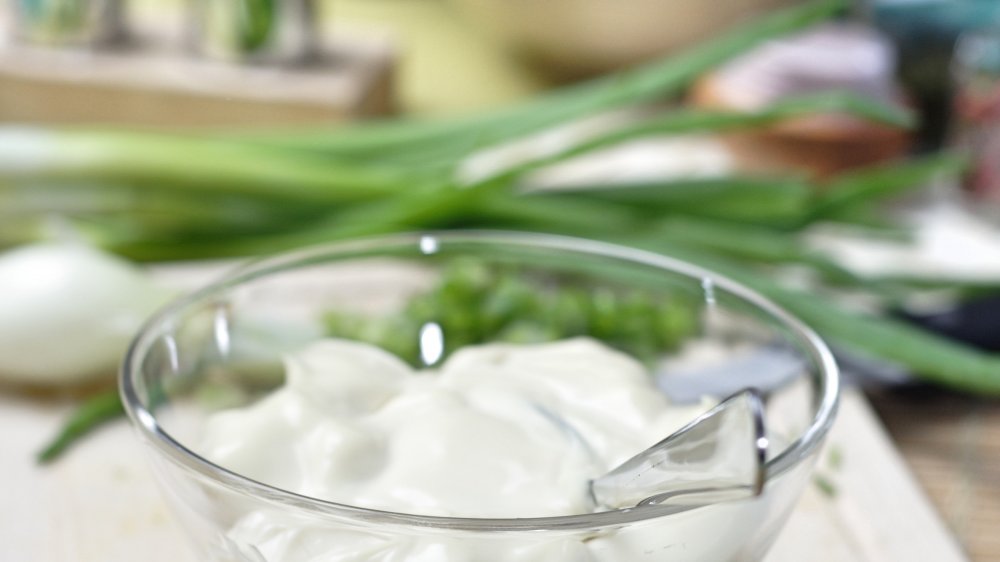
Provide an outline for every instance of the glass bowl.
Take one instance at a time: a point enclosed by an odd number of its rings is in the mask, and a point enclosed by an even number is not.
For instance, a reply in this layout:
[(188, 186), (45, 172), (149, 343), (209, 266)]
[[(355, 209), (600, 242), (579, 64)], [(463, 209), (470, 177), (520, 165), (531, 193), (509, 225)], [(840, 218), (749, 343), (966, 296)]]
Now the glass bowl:
[[(210, 286), (177, 300), (151, 319), (133, 342), (122, 368), (121, 389), (127, 412), (147, 447), (164, 494), (204, 560), (289, 562), (352, 561), (675, 561), (759, 561), (777, 536), (807, 481), (818, 451), (832, 423), (838, 399), (838, 372), (829, 350), (811, 330), (762, 296), (717, 274), (665, 256), (597, 242), (541, 235), (486, 232), (450, 232), (391, 236), (314, 247), (249, 263)], [(206, 419), (215, 411), (253, 403), (283, 383), (282, 356), (331, 331), (341, 337), (384, 338), (399, 355), (414, 354), (411, 360), (435, 366), (453, 346), (495, 340), (543, 341), (571, 336), (592, 336), (643, 359), (662, 390), (676, 402), (722, 397), (750, 385), (764, 390), (769, 447), (764, 493), (759, 497), (678, 510), (654, 505), (576, 515), (498, 519), (446, 517), (384, 511), (323, 501), (259, 482), (211, 462), (197, 453)], [(378, 319), (396, 318), (443, 280), (449, 283), (448, 296), (421, 308), (423, 316), (381, 331), (356, 329)], [(558, 307), (569, 294), (589, 311), (584, 320)], [(509, 304), (511, 291), (534, 303), (521, 307)], [(469, 285), (480, 291), (470, 298)]]

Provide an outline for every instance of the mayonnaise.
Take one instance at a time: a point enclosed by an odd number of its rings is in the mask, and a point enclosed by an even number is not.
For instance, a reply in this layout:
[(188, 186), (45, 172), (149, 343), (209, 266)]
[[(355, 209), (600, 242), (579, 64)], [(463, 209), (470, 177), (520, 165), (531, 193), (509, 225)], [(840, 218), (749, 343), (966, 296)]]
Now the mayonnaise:
[[(417, 371), (378, 348), (346, 340), (321, 340), (286, 358), (286, 384), (252, 406), (214, 414), (208, 419), (201, 450), (208, 459), (247, 477), (304, 495), (350, 505), (413, 514), (485, 518), (516, 518), (581, 514), (597, 510), (588, 492), (588, 482), (668, 435), (704, 411), (705, 405), (679, 407), (669, 404), (641, 363), (594, 340), (582, 338), (537, 345), (494, 344), (461, 349), (438, 369)], [(592, 560), (600, 549), (620, 549), (627, 545), (568, 539), (536, 545), (511, 544), (507, 555), (467, 552), (468, 544), (446, 540), (405, 540), (304, 522), (277, 511), (254, 511), (242, 517), (228, 533), (234, 545), (250, 545), (268, 561), (423, 560), (418, 553), (430, 547), (427, 560)], [(311, 558), (320, 551), (331, 557)], [(556, 557), (556, 551), (577, 553)]]

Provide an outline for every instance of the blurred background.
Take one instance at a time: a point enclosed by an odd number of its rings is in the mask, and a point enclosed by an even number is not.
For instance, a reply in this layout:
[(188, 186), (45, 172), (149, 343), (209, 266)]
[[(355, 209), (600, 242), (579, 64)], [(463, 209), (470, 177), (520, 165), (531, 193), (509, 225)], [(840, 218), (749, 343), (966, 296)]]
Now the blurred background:
[[(138, 51), (192, 55), (218, 60), (259, 62), (284, 58), (286, 63), (322, 43), (330, 50), (379, 46), (393, 65), (393, 110), (420, 113), (444, 113), (490, 107), (520, 99), (557, 84), (609, 71), (683, 49), (768, 10), (796, 4), (795, 0), (738, 0), (711, 9), (686, 0), (636, 0), (624, 8), (593, 0), (491, 2), (486, 0), (324, 0), (279, 2), (260, 39), (241, 44), (226, 27), (241, 27), (238, 11), (213, 4), (175, 0), (106, 0), (77, 2), (9, 1), (5, 7), (6, 40), (36, 45), (61, 46), (102, 53)], [(911, 95), (943, 112), (950, 89), (949, 69), (956, 40), (963, 33), (994, 27), (1000, 8), (987, 0), (862, 0), (852, 10), (852, 19), (876, 28), (900, 55), (896, 69)], [(87, 122), (86, 114), (75, 118)], [(7, 111), (28, 111), (11, 107)]]
[[(68, 261), (37, 265), (19, 254), (39, 244), (82, 244), (120, 265), (169, 287), (194, 261), (221, 268), (234, 260), (329, 240), (430, 228), (503, 228), (585, 236), (682, 256), (741, 280), (798, 314), (830, 341), (853, 387), (863, 389), (905, 463), (927, 494), (949, 537), (972, 560), (1000, 560), (1000, 381), (1000, 2), (993, 0), (729, 0), (39, 0), (8, 0), (0, 14), (0, 239), (0, 359), (7, 423), (24, 429), (11, 447), (29, 458), (66, 419), (79, 421), (66, 442), (120, 414), (110, 374), (137, 322), (165, 298), (106, 303), (108, 278), (88, 278), (97, 267), (69, 270), (51, 294), (19, 293)], [(109, 339), (107, 356), (43, 363), (54, 334), (99, 324), (112, 305), (137, 312), (125, 336)], [(40, 481), (48, 468), (16, 466), (17, 478)], [(81, 300), (97, 303), (71, 326), (65, 320)], [(91, 408), (82, 419), (68, 416), (79, 404)], [(861, 560), (892, 560), (883, 552)]]

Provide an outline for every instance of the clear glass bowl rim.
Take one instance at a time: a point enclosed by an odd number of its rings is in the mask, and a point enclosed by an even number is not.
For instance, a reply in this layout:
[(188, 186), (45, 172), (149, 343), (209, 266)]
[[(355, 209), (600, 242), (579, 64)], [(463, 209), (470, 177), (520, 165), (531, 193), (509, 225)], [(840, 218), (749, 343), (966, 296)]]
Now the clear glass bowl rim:
[(593, 530), (664, 517), (698, 507), (648, 506), (577, 515), (523, 518), (466, 518), (422, 515), (384, 511), (337, 503), (302, 495), (250, 479), (213, 463), (176, 440), (159, 426), (155, 414), (144, 406), (132, 379), (140, 373), (145, 352), (160, 334), (160, 328), (185, 309), (257, 277), (315, 262), (315, 258), (332, 261), (342, 256), (394, 247), (423, 248), (425, 243), (504, 245), (534, 250), (571, 252), (595, 258), (608, 258), (660, 269), (699, 281), (708, 277), (719, 288), (753, 305), (787, 328), (803, 344), (817, 366), (820, 392), (815, 414), (808, 428), (780, 454), (768, 461), (766, 474), (769, 481), (805, 461), (821, 443), (833, 424), (839, 400), (839, 370), (830, 350), (815, 332), (782, 308), (757, 292), (720, 274), (672, 257), (618, 245), (579, 238), (522, 232), (454, 230), (450, 231), (395, 234), (315, 245), (249, 261), (207, 286), (174, 300), (151, 317), (132, 341), (122, 363), (119, 379), (121, 397), (128, 417), (144, 439), (177, 465), (230, 490), (313, 515), (353, 520), (360, 523), (477, 532), (557, 531)]

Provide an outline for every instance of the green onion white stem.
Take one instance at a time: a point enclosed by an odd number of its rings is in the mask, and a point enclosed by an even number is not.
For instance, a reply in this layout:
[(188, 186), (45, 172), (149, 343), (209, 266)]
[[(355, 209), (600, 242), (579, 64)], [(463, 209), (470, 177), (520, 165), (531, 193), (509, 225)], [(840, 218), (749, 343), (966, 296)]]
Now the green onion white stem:
[(117, 257), (106, 254), (96, 249), (73, 243), (40, 243), (0, 254), (0, 378), (7, 382), (30, 385), (68, 385), (84, 383), (113, 374), (131, 338), (147, 315), (171, 298), (169, 292), (157, 286), (141, 271)]

